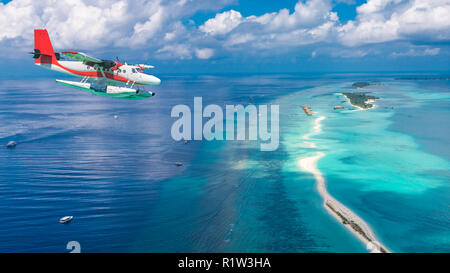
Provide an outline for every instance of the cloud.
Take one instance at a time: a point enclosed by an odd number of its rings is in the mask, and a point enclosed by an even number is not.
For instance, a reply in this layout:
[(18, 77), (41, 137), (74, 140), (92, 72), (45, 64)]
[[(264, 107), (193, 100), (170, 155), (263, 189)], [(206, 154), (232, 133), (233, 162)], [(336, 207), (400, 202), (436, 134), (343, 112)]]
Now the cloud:
[(159, 2), (155, 2), (150, 9), (154, 11), (148, 18), (144, 23), (138, 22), (134, 25), (133, 30), (133, 34), (130, 40), (133, 45), (144, 45), (149, 39), (154, 37), (163, 27), (166, 20), (166, 8), (158, 3)]
[(269, 30), (289, 29), (311, 27), (319, 25), (328, 20), (337, 20), (337, 14), (331, 11), (332, 8), (331, 1), (325, 0), (310, 0), (305, 2), (301, 1), (298, 1), (294, 8), (294, 12), (290, 14), (288, 9), (282, 9), (277, 13), (273, 13), (262, 16), (259, 18), (255, 18), (255, 20), (267, 25)]
[[(327, 43), (332, 44), (336, 47), (356, 47), (368, 44), (380, 44), (395, 41), (409, 41), (413, 43), (417, 41), (450, 41), (450, 0), (421, 1), (417, 0), (369, 0), (357, 8), (357, 17), (342, 25), (337, 14), (333, 10), (332, 1), (316, 0), (301, 0), (296, 3), (293, 13), (286, 9), (257, 16), (242, 17), (240, 12), (233, 10), (219, 13), (198, 28), (202, 31), (213, 35), (220, 34), (220, 39), (225, 41), (222, 44), (225, 49), (245, 49), (249, 47), (261, 50), (274, 49), (288, 49), (316, 43)], [(364, 56), (373, 52), (360, 49), (353, 53), (345, 51), (345, 56)]]
[(214, 50), (210, 48), (205, 48), (201, 49), (197, 49), (196, 48), (195, 53), (197, 57), (197, 58), (202, 59), (207, 59), (211, 58), (214, 54)]
[(379, 12), (383, 11), (388, 7), (390, 7), (395, 4), (401, 3), (404, 0), (370, 0), (363, 4), (361, 6), (357, 7), (358, 14), (366, 15), (373, 15)]
[(261, 49), (268, 49), (280, 47), (292, 47), (324, 41), (331, 37), (334, 28), (339, 19), (336, 13), (331, 11), (332, 9), (331, 1), (325, 0), (310, 0), (306, 1), (298, 1), (294, 8), (294, 12), (290, 13), (289, 9), (282, 9), (277, 12), (266, 13), (260, 16), (254, 16), (242, 17), (241, 13), (234, 10), (227, 11), (217, 14), (214, 18), (207, 20), (204, 24), (199, 27), (201, 31), (211, 35), (225, 35), (223, 45), (228, 48), (245, 45), (251, 47)]
[(245, 44), (256, 39), (256, 36), (251, 33), (244, 33), (240, 32), (232, 35), (228, 38), (224, 45), (227, 47), (231, 47), (242, 44)]
[(439, 54), (440, 50), (440, 48), (432, 48), (418, 49), (412, 48), (405, 52), (393, 52), (392, 55), (396, 57), (399, 56), (434, 56)]
[[(356, 8), (357, 16), (352, 20), (342, 23), (333, 8), (337, 2), (353, 3), (353, 0), (298, 0), (292, 10), (282, 9), (257, 16), (253, 15), (245, 16), (249, 11), (241, 11), (237, 8), (223, 11), (233, 0), (138, 0), (134, 1), (116, 0), (90, 1), (77, 0), (14, 0), (6, 4), (0, 4), (0, 57), (11, 58), (17, 50), (28, 51), (33, 47), (33, 28), (48, 28), (54, 46), (58, 50), (71, 49), (104, 52), (132, 48), (131, 53), (143, 56), (189, 60), (194, 58), (205, 59), (237, 52), (262, 56), (300, 52), (302, 47), (313, 44), (320, 54), (341, 57), (365, 56), (380, 51), (367, 47), (397, 42), (405, 45), (450, 42), (450, 0), (369, 0)], [(387, 55), (430, 56), (442, 53), (445, 49), (442, 45), (440, 50), (433, 49), (414, 48), (410, 51), (402, 51), (397, 49), (384, 47), (383, 50), (390, 50)], [(200, 25), (196, 25), (192, 19), (195, 14), (206, 10), (216, 13)], [(334, 49), (326, 51), (320, 48)]]
[(6, 4), (0, 3), (0, 47), (4, 48), (11, 47), (30, 50), (33, 45), (33, 28), (45, 28), (49, 31), (54, 47), (61, 49), (78, 49), (89, 50), (124, 47), (137, 49), (141, 48), (157, 50), (166, 46), (168, 41), (173, 41), (175, 45), (190, 37), (181, 21), (201, 10), (218, 10), (231, 2), (233, 0), (218, 0), (213, 3), (208, 0), (189, 1), (185, 0), (138, 0), (134, 1), (116, 0), (94, 1), (72, 0), (42, 0), (38, 1), (24, 0), (14, 0)]
[(166, 59), (170, 58), (185, 59), (191, 59), (192, 55), (191, 51), (187, 45), (183, 44), (177, 44), (173, 45), (167, 45), (158, 50), (157, 49), (158, 57), (161, 58)]
[(441, 41), (450, 39), (450, 1), (446, 0), (437, 0), (425, 1), (413, 0), (409, 1), (401, 0), (370, 0), (357, 8), (358, 15), (356, 20), (352, 20), (342, 26), (337, 28), (339, 35), (339, 40), (342, 44), (350, 46), (357, 46), (362, 44), (379, 43), (390, 41), (401, 40)]
[(33, 41), (33, 29), (38, 28), (47, 28), (51, 34), (54, 41), (54, 45), (58, 47), (75, 46), (80, 46), (81, 44), (86, 48), (92, 48), (101, 47), (101, 43), (107, 44), (111, 44), (118, 36), (114, 29), (118, 26), (122, 25), (128, 19), (127, 10), (127, 4), (121, 0), (114, 3), (99, 2), (95, 5), (90, 5), (80, 1), (36, 1), (16, 0), (4, 5), (0, 5), (0, 42), (4, 42), (11, 41), (15, 44), (30, 47)]
[(238, 26), (242, 21), (243, 17), (239, 12), (232, 10), (217, 14), (214, 18), (207, 20), (204, 24), (199, 27), (200, 31), (213, 35), (219, 35), (228, 33)]
[(331, 48), (331, 56), (341, 58), (360, 58), (369, 55), (375, 55), (381, 53), (377, 50), (363, 48), (365, 49), (356, 49), (342, 48), (344, 49), (332, 50)]

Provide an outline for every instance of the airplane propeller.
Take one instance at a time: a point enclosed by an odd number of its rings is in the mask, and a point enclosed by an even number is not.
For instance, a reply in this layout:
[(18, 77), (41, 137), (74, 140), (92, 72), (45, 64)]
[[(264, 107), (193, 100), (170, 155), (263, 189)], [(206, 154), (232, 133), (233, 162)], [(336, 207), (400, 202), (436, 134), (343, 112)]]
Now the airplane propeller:
[(58, 60), (62, 59), (63, 60), (66, 58), (62, 57), (60, 53), (55, 53), (56, 59)]
[(28, 54), (33, 54), (34, 56), (32, 57), (36, 59), (39, 58), (41, 54), (40, 51), (41, 50), (35, 49), (34, 48), (34, 52), (28, 52)]
[[(34, 55), (33, 58), (36, 59), (40, 57), (41, 55), (40, 50), (36, 49), (35, 48), (34, 52), (28, 52), (28, 54), (32, 54)], [(56, 52), (54, 53), (57, 60), (65, 59), (66, 58), (62, 57), (60, 53), (56, 53)]]

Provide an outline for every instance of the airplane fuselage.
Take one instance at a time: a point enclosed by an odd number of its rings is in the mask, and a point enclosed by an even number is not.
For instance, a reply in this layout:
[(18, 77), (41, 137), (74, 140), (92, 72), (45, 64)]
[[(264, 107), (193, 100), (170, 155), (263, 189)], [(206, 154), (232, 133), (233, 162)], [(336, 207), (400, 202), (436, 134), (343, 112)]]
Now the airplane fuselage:
[(161, 81), (157, 77), (143, 73), (142, 70), (134, 66), (124, 64), (115, 70), (105, 69), (101, 67), (94, 67), (79, 61), (57, 61), (52, 63), (36, 63), (36, 65), (52, 70), (79, 77), (84, 78), (87, 80), (97, 80), (106, 79), (109, 84), (146, 85), (159, 85)]

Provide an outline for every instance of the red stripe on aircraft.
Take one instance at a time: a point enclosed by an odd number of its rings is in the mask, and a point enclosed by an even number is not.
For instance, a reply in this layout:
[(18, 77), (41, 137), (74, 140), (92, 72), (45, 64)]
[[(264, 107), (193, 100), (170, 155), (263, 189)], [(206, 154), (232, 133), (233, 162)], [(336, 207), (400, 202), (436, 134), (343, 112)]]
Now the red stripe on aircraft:
[(70, 50), (66, 51), (61, 52), (63, 53), (69, 53), (74, 54), (78, 54), (78, 52)]
[[(76, 75), (83, 76), (100, 78), (104, 77), (100, 71), (80, 71), (71, 69), (63, 66), (58, 62), (54, 63), (54, 64), (63, 69), (72, 73)], [(132, 81), (124, 77), (113, 74), (112, 73), (104, 72), (105, 75), (107, 79), (126, 83), (128, 82), (132, 82)], [(133, 84), (141, 85), (143, 84), (136, 82)]]

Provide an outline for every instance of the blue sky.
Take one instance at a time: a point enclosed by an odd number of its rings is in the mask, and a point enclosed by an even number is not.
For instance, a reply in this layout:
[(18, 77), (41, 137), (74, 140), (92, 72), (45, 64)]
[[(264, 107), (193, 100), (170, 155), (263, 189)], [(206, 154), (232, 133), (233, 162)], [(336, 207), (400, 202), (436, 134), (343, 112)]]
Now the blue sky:
[(40, 73), (32, 64), (32, 59), (25, 53), (33, 49), (33, 28), (47, 28), (56, 50), (79, 50), (101, 58), (114, 59), (116, 55), (130, 62), (145, 62), (156, 66), (154, 73), (217, 73), (240, 72), (268, 73), (297, 72), (301, 73), (316, 72), (422, 71), (449, 71), (450, 19), (450, 0), (295, 0), (260, 1), (240, 0), (145, 0), (69, 1), (43, 0), (39, 1), (13, 0), (0, 3), (0, 62), (10, 64), (9, 75), (20, 73)]

